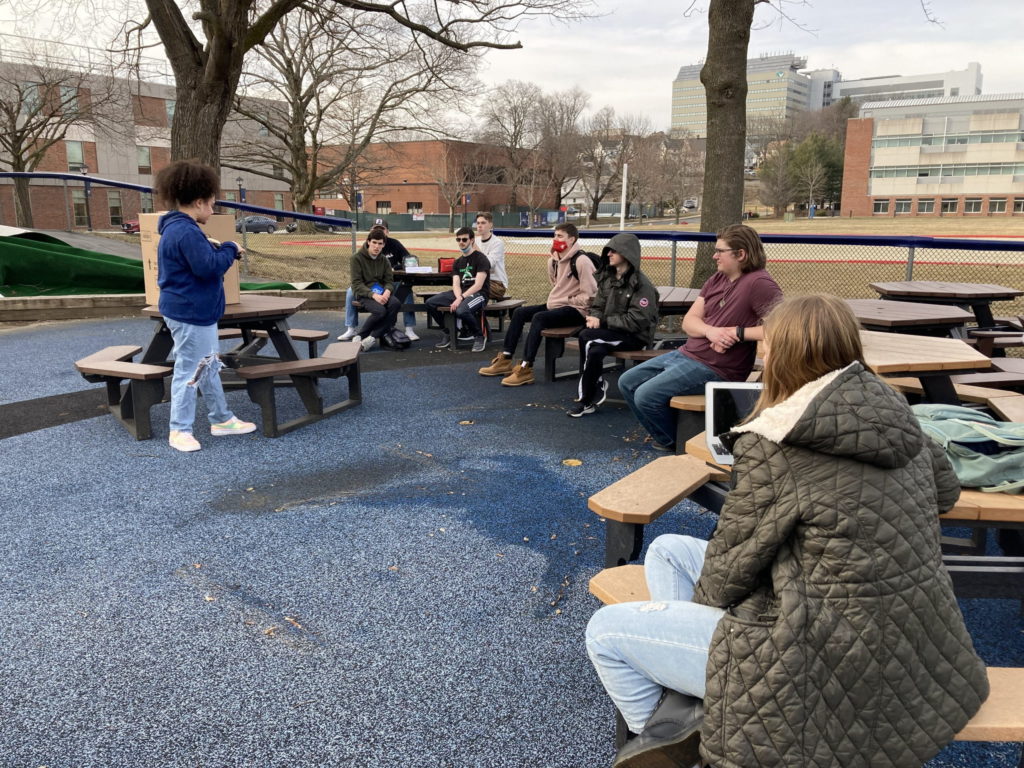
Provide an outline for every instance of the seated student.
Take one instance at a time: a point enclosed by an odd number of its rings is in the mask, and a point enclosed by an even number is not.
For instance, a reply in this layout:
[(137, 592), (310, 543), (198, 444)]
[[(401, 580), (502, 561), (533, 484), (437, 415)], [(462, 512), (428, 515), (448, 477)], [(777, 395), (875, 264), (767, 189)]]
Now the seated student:
[(476, 249), (485, 255), (490, 263), (490, 273), (488, 281), (488, 300), (500, 301), (506, 296), (508, 281), (505, 264), (505, 248), (503, 240), (493, 234), (493, 215), (489, 212), (477, 212), (475, 219), (476, 235)]
[(426, 301), (427, 311), (433, 321), (445, 330), (443, 339), (434, 346), (438, 348), (448, 348), (452, 342), (438, 307), (448, 306), (465, 328), (474, 336), (473, 352), (485, 350), (486, 340), (477, 315), (482, 315), (487, 302), (490, 264), (486, 256), (475, 248), (472, 229), (463, 226), (456, 233), (456, 239), (461, 255), (456, 260), (453, 267), (452, 290), (433, 295)]
[(946, 745), (977, 711), (989, 692), (985, 666), (974, 650), (942, 561), (938, 515), (952, 508), (960, 493), (959, 482), (939, 445), (924, 435), (904, 398), (865, 367), (857, 320), (841, 298), (811, 295), (782, 302), (764, 324), (764, 389), (751, 417), (734, 430), (734, 482), (710, 542), (682, 535), (660, 535), (646, 553), (645, 570), (651, 601), (604, 606), (592, 618), (586, 631), (587, 652), (611, 698), (636, 736), (620, 749), (614, 766), (691, 765), (698, 757), (714, 766), (920, 766)]
[(593, 413), (605, 401), (607, 394), (607, 383), (602, 376), (604, 358), (612, 351), (642, 349), (653, 340), (658, 321), (658, 299), (657, 290), (641, 270), (641, 249), (639, 239), (631, 233), (620, 233), (611, 238), (602, 253), (602, 259), (607, 265), (599, 275), (598, 293), (585, 320), (586, 328), (579, 333), (580, 371), (576, 406), (567, 412), (568, 416), (576, 418)]
[(363, 309), (368, 315), (358, 333), (352, 340), (361, 342), (363, 352), (375, 347), (382, 336), (393, 329), (401, 305), (393, 294), (394, 285), (392, 265), (383, 254), (386, 238), (385, 230), (381, 227), (374, 227), (369, 232), (365, 243), (352, 258), (351, 265), (352, 291), (355, 297), (360, 299)]
[[(587, 255), (581, 255), (577, 228), (571, 223), (556, 225), (548, 268), (548, 277), (552, 287), (546, 303), (520, 307), (513, 313), (503, 346), (489, 366), (479, 369), (481, 376), (504, 376), (500, 383), (505, 386), (518, 386), (534, 383), (533, 365), (542, 340), (541, 332), (547, 328), (579, 325), (586, 315), (597, 288), (595, 277), (596, 266)], [(512, 358), (527, 321), (530, 325), (520, 364), (514, 366)]]
[[(406, 258), (411, 255), (400, 241), (391, 237), (388, 222), (384, 219), (378, 218), (374, 226), (383, 228), (385, 235), (383, 254), (391, 264), (393, 270), (404, 270)], [(358, 313), (352, 306), (353, 292), (351, 286), (346, 290), (345, 305), (345, 319), (346, 331), (337, 338), (343, 341), (350, 340), (357, 335)], [(412, 304), (415, 300), (411, 285), (396, 281), (394, 293), (400, 304)], [(416, 317), (413, 311), (404, 311), (405, 333), (412, 342), (420, 339), (415, 332)]]
[(763, 245), (756, 231), (744, 225), (732, 225), (718, 234), (714, 255), (718, 271), (705, 282), (698, 299), (684, 317), (683, 328), (689, 337), (683, 348), (651, 359), (623, 373), (619, 380), (619, 387), (629, 407), (653, 440), (653, 448), (666, 451), (674, 451), (676, 414), (669, 404), (672, 396), (703, 393), (707, 381), (742, 381), (748, 377), (755, 361), (756, 344), (762, 337), (760, 322), (781, 297), (781, 289), (765, 269), (765, 254)]

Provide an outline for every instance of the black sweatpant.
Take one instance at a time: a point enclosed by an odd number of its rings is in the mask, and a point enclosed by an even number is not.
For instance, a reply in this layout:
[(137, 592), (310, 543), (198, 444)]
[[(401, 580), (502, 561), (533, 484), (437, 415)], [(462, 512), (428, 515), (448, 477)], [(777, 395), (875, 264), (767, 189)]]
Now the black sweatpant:
[(518, 308), (513, 314), (504, 340), (503, 351), (506, 356), (512, 357), (523, 331), (524, 325), (529, 321), (530, 327), (524, 347), (522, 360), (532, 365), (536, 358), (542, 338), (541, 333), (546, 328), (577, 326), (584, 324), (584, 318), (578, 310), (572, 307), (563, 307), (549, 310), (545, 305), (531, 305)]
[(358, 331), (358, 335), (364, 339), (370, 336), (379, 338), (394, 327), (401, 305), (396, 297), (392, 294), (385, 305), (381, 305), (371, 297), (360, 297), (361, 309), (369, 315)]
[(594, 401), (601, 378), (604, 358), (613, 351), (620, 350), (629, 351), (642, 349), (645, 343), (631, 332), (619, 329), (592, 329), (586, 328), (579, 333), (580, 363), (581, 374), (578, 385), (578, 397), (581, 403), (590, 405)]
[[(480, 323), (477, 318), (478, 313), (482, 320), (487, 301), (486, 297), (481, 293), (475, 293), (465, 297), (456, 310), (456, 317), (462, 322), (462, 326), (470, 331), (476, 338), (483, 334)], [(443, 328), (447, 327), (438, 307), (450, 306), (455, 301), (455, 292), (450, 290), (431, 296), (426, 302), (427, 311), (434, 323)]]

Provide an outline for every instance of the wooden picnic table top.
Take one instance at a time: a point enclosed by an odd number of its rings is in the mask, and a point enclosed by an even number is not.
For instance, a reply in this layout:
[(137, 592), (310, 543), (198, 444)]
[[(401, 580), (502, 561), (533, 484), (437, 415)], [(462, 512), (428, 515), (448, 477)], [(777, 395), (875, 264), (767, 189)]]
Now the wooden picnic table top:
[(869, 283), (870, 287), (883, 296), (893, 296), (950, 299), (960, 299), (966, 302), (977, 301), (1009, 300), (1024, 295), (1024, 291), (1000, 285), (952, 282), (912, 280), (914, 281), (881, 282)]
[(918, 374), (955, 372), (991, 368), (991, 359), (959, 339), (901, 334), (861, 330), (861, 337), (866, 362), (876, 373), (885, 374), (914, 372)]
[(911, 302), (898, 302), (875, 299), (847, 299), (846, 302), (853, 311), (857, 319), (862, 325), (875, 327), (896, 328), (919, 326), (942, 327), (955, 327), (962, 326), (974, 319), (974, 315), (958, 307), (949, 305)]
[[(236, 304), (227, 304), (219, 323), (229, 325), (231, 320), (242, 320), (254, 318), (273, 317), (287, 317), (293, 314), (306, 303), (306, 299), (263, 295), (247, 295), (243, 293), (240, 298), (240, 302)], [(163, 316), (156, 304), (142, 308), (142, 314), (155, 318), (159, 318)]]

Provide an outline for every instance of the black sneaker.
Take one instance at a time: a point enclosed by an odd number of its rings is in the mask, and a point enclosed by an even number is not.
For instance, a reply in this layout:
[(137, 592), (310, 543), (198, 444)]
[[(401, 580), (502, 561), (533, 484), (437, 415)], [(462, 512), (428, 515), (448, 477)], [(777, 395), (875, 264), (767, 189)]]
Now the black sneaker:
[(599, 383), (600, 390), (594, 403), (595, 408), (596, 407), (601, 405), (607, 400), (608, 382), (602, 378)]
[(596, 405), (592, 404), (585, 404), (581, 403), (576, 406), (567, 412), (567, 415), (574, 418), (578, 418), (590, 414), (595, 413), (597, 409)]
[(458, 334), (458, 340), (466, 342), (470, 341), (474, 341), (476, 337), (472, 333), (467, 330), (460, 330)]
[(445, 349), (451, 346), (451, 337), (446, 334), (440, 341), (435, 344), (435, 348), (441, 349)]

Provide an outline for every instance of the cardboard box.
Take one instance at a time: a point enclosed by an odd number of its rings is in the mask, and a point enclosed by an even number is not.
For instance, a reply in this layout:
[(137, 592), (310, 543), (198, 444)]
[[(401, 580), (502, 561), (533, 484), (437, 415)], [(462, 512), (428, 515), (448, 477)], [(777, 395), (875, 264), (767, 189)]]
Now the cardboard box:
[[(140, 238), (144, 271), (144, 278), (146, 301), (148, 305), (158, 305), (160, 288), (157, 283), (158, 275), (158, 261), (157, 248), (160, 237), (157, 231), (158, 221), (164, 212), (139, 214)], [(230, 214), (213, 214), (207, 223), (199, 226), (207, 235), (221, 242), (230, 241), (237, 241), (235, 231), (235, 217)], [(237, 260), (224, 276), (224, 288), (227, 305), (240, 303), (239, 266)]]

